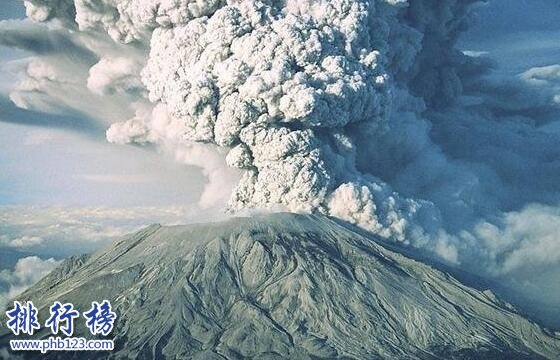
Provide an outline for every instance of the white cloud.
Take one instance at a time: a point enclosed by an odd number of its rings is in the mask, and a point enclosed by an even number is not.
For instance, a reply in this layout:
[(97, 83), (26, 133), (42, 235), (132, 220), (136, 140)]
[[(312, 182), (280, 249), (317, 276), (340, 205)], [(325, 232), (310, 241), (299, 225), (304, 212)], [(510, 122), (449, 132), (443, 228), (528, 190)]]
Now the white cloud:
[(529, 84), (546, 91), (550, 101), (560, 106), (560, 64), (551, 65), (542, 67), (534, 67), (521, 74), (521, 78)]
[[(25, 58), (11, 61), (23, 68), (18, 80), (9, 91), (10, 99), (20, 108), (30, 110), (58, 114), (80, 115), (95, 123), (106, 124), (125, 119), (135, 112), (131, 104), (138, 100), (135, 78), (130, 72), (136, 70), (138, 80), (142, 56), (140, 51), (128, 48), (126, 65), (117, 54), (122, 51), (121, 45), (113, 43), (108, 37), (77, 32), (72, 26), (65, 28), (69, 23), (52, 22), (42, 23), (32, 23), (28, 21), (3, 21), (0, 25), (0, 44), (21, 49)], [(56, 6), (63, 1), (40, 4), (45, 7)], [(105, 97), (98, 95), (106, 92), (113, 95)], [(94, 91), (88, 90), (88, 81), (91, 77), (90, 85)]]
[(560, 82), (560, 65), (551, 65), (549, 66), (532, 68), (528, 70), (522, 74), (523, 79), (531, 83), (538, 85), (548, 85), (552, 83), (556, 83), (556, 84)]
[(202, 209), (176, 206), (160, 207), (111, 208), (99, 207), (81, 208), (25, 206), (0, 206), (0, 253), (5, 250), (16, 249), (22, 251), (9, 256), (20, 256), (20, 259), (8, 259), (17, 262), (13, 269), (0, 266), (0, 309), (11, 298), (35, 283), (55, 267), (61, 258), (96, 251), (123, 236), (155, 223), (166, 225), (175, 225), (195, 222), (224, 219), (227, 215), (214, 209)]
[(96, 64), (89, 69), (89, 76), (87, 82), (87, 88), (94, 93), (100, 95), (112, 95), (116, 93), (127, 94), (125, 93), (139, 94), (144, 91), (144, 87), (139, 76), (142, 66), (136, 59), (123, 57), (115, 58), (103, 58)]
[(538, 204), (529, 206), (520, 211), (506, 214), (497, 226), (487, 222), (477, 225), (474, 230), (474, 236), (480, 239), (486, 249), (490, 251), (491, 256), (496, 262), (494, 271), (501, 275), (516, 273), (522, 275), (542, 268), (553, 267), (560, 269), (560, 234), (557, 230), (560, 226), (560, 207), (543, 206)]
[(0, 211), (0, 247), (23, 249), (41, 257), (50, 256), (62, 257), (92, 251), (108, 244), (119, 237), (154, 223), (160, 223), (169, 225), (180, 224), (196, 221), (205, 217), (218, 219), (227, 216), (213, 209), (203, 210), (185, 206), (113, 208), (102, 207), (76, 208), (47, 206), (43, 207), (35, 206), (1, 206)]
[(55, 268), (60, 263), (51, 258), (44, 260), (35, 256), (19, 259), (13, 270), (4, 270), (0, 271), (0, 309), (4, 309), (9, 303), (9, 301), (42, 278)]
[[(444, 253), (449, 254), (464, 268), (472, 272), (494, 280), (499, 284), (499, 292), (504, 292), (523, 309), (527, 310), (554, 326), (560, 321), (558, 313), (553, 309), (557, 308), (560, 295), (560, 236), (558, 230), (560, 226), (560, 206), (545, 206), (538, 204), (532, 204), (518, 211), (509, 212), (492, 222), (482, 220), (471, 229), (462, 231), (456, 235), (440, 233), (438, 242), (445, 245)], [(446, 258), (445, 254), (441, 254), (436, 247), (436, 253)]]
[(13, 238), (8, 237), (10, 236), (4, 235), (0, 235), (0, 245), (5, 245), (9, 247), (18, 248), (28, 248), (40, 245), (43, 241), (42, 237), (36, 236), (24, 236)]

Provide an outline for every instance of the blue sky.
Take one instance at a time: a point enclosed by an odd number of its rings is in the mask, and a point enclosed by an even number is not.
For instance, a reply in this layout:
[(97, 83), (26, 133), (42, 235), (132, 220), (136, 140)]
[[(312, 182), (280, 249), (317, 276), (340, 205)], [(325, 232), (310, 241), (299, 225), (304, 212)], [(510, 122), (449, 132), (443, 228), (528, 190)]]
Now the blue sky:
[[(18, 109), (5, 98), (0, 100), (0, 205), (30, 205), (107, 206), (158, 206), (196, 202), (204, 181), (199, 169), (179, 164), (149, 149), (117, 146), (107, 143), (104, 136), (104, 127), (93, 128), (84, 134), (83, 124), (92, 125), (87, 119), (68, 119), (67, 123), (79, 123), (82, 128), (79, 132), (59, 126), (62, 116), (58, 115), (44, 114)], [(5, 64), (9, 61), (28, 54), (0, 46), (0, 93), (12, 86), (17, 77)], [(25, 10), (21, 1), (7, 0), (0, 8), (0, 19), (25, 18)], [(39, 122), (48, 126), (33, 126)]]
[(496, 60), (500, 66), (499, 71), (513, 76), (532, 67), (549, 65), (556, 62), (560, 59), (560, 47), (558, 43), (560, 36), (560, 2), (553, 0), (494, 0), (478, 6), (471, 28), (468, 32), (463, 35), (461, 46), (470, 50), (488, 52), (490, 57)]
[[(62, 130), (25, 126), (7, 123), (0, 123), (0, 130), (5, 138), (0, 144), (0, 160), (3, 170), (0, 176), (0, 204), (26, 204), (88, 206), (124, 206), (185, 204), (198, 200), (192, 195), (201, 192), (196, 169), (188, 169), (152, 151), (140, 148), (122, 147)], [(184, 191), (190, 185), (192, 192)]]
[(6, 0), (0, 9), (0, 18), (4, 19), (17, 18), (23, 18), (25, 15), (25, 10), (22, 2), (15, 0)]

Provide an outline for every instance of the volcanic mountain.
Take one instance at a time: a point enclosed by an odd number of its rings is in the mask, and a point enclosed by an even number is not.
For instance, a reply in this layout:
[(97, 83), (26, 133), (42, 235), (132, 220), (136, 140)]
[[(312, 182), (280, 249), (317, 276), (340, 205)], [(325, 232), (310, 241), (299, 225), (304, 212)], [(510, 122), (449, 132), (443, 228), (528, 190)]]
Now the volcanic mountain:
[[(560, 359), (560, 335), (546, 330), (522, 316), (513, 307), (498, 299), (479, 282), (461, 280), (445, 267), (418, 260), (349, 225), (329, 218), (314, 215), (274, 214), (249, 218), (237, 218), (221, 223), (166, 227), (154, 225), (121, 240), (100, 252), (68, 260), (17, 300), (33, 300), (43, 318), (48, 306), (55, 301), (73, 302), (80, 311), (88, 310), (92, 301), (110, 300), (118, 317), (112, 336), (117, 347), (114, 352), (86, 353), (87, 357), (153, 359), (515, 359)], [(84, 353), (51, 352), (41, 358), (84, 358)], [(6, 346), (10, 337), (5, 328), (0, 330), (0, 346)], [(35, 335), (39, 338), (49, 336), (45, 328)], [(86, 330), (79, 326), (76, 336), (85, 336)]]

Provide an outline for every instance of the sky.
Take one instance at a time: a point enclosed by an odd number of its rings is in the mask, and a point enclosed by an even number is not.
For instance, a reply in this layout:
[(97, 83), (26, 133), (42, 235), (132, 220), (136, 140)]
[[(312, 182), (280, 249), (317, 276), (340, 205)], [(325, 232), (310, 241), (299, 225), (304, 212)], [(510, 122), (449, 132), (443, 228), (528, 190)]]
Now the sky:
[[(201, 173), (195, 168), (186, 167), (149, 150), (131, 147), (121, 147), (107, 143), (104, 135), (105, 127), (86, 125), (90, 128), (86, 134), (82, 129), (88, 120), (69, 117), (64, 126), (60, 126), (60, 115), (45, 114), (18, 109), (5, 98), (7, 89), (17, 80), (17, 75), (5, 62), (27, 56), (24, 52), (0, 46), (0, 91), (4, 90), (4, 95), (0, 101), (0, 205), (25, 205), (106, 206), (157, 206), (192, 203), (197, 201), (197, 195), (201, 190)], [(20, 1), (8, 0), (0, 7), (0, 20), (25, 18), (25, 9)], [(72, 131), (74, 124), (80, 131)], [(33, 124), (46, 124), (37, 127)]]
[(487, 53), (500, 64), (498, 71), (511, 75), (515, 75), (533, 67), (549, 65), (556, 62), (560, 55), (560, 49), (558, 45), (558, 39), (560, 35), (560, 3), (552, 0), (495, 0), (480, 5), (473, 20), (471, 29), (463, 35), (460, 45), (473, 51), (489, 52)]
[[(560, 240), (555, 232), (560, 223), (560, 169), (557, 146), (560, 136), (560, 3), (554, 0), (495, 0), (477, 4), (468, 19), (469, 28), (455, 40), (454, 16), (460, 17), (464, 10), (440, 1), (430, 9), (417, 8), (404, 27), (388, 13), (383, 20), (400, 31), (379, 50), (394, 62), (382, 65), (375, 51), (357, 61), (344, 52), (353, 46), (369, 47), (372, 40), (359, 37), (351, 26), (338, 28), (339, 33), (358, 40), (341, 47), (320, 32), (308, 43), (292, 34), (315, 29), (307, 23), (273, 19), (274, 35), (260, 23), (250, 25), (270, 37), (251, 36), (245, 43), (240, 11), (212, 16), (204, 34), (195, 26), (198, 20), (169, 17), (167, 26), (134, 17), (134, 13), (149, 14), (150, 1), (130, 2), (148, 8), (126, 14), (132, 25), (125, 28), (84, 5), (90, 16), (82, 16), (79, 32), (63, 7), (40, 9), (33, 14), (38, 21), (24, 20), (25, 10), (20, 1), (6, 0), (0, 11), (0, 118), (0, 302), (34, 282), (65, 257), (97, 249), (122, 235), (154, 222), (173, 224), (227, 217), (226, 209), (263, 208), (267, 210), (317, 211), (352, 222), (385, 239), (429, 253), (440, 260), (493, 279), (515, 289), (512, 296), (557, 307), (560, 290), (560, 262)], [(307, 1), (287, 1), (285, 10), (296, 17), (310, 12), (318, 23), (333, 24)], [(469, 55), (463, 59), (445, 46), (456, 42), (455, 48)], [(232, 45), (227, 52), (220, 48), (226, 32)], [(387, 91), (387, 79), (397, 78), (395, 88)], [(309, 64), (321, 58), (321, 71)], [(271, 52), (268, 44), (279, 42), (278, 50)], [(198, 13), (216, 11), (209, 5)], [(418, 26), (417, 33), (408, 33), (410, 26)], [(328, 56), (314, 51), (327, 48)], [(429, 32), (417, 24), (430, 24)], [(39, 275), (29, 276), (28, 267)], [(254, 45), (259, 51), (244, 51)]]

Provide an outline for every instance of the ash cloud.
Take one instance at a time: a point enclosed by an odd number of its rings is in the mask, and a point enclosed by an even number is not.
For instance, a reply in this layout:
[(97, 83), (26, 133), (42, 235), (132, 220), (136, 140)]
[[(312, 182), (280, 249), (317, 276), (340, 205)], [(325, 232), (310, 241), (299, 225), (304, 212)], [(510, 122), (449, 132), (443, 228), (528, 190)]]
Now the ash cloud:
[[(390, 30), (393, 26), (403, 42), (421, 41), (421, 33), (408, 26), (401, 26), (398, 12), (405, 4), (401, 2), (337, 1), (333, 2), (272, 2), (242, 1), (207, 8), (198, 16), (179, 19), (169, 24), (157, 26), (153, 32), (148, 60), (142, 74), (151, 101), (165, 106), (171, 123), (181, 127), (174, 138), (214, 144), (232, 149), (227, 156), (228, 165), (244, 170), (244, 174), (231, 197), (228, 208), (235, 210), (251, 207), (284, 207), (291, 211), (318, 211), (355, 222), (383, 236), (404, 239), (414, 216), (423, 203), (402, 199), (380, 180), (355, 168), (356, 147), (353, 127), (363, 127), (358, 130), (371, 132), (387, 127), (392, 104), (392, 92), (397, 90), (396, 72), (406, 72), (414, 60), (393, 65), (388, 58), (400, 56), (388, 44), (392, 40)], [(126, 131), (141, 128), (128, 122), (126, 126), (115, 126), (109, 131), (112, 138), (120, 128)], [(421, 50), (421, 44), (412, 44), (408, 51)], [(146, 21), (139, 28), (154, 26), (153, 21)], [(146, 123), (146, 133), (152, 132), (153, 125)], [(131, 141), (139, 139), (135, 133)], [(417, 54), (405, 56), (413, 59)]]
[[(95, 59), (80, 63), (79, 92), (106, 99), (121, 109), (118, 116), (104, 116), (104, 123), (111, 123), (106, 139), (117, 144), (153, 144), (181, 162), (202, 167), (209, 181), (200, 204), (211, 207), (229, 197), (227, 208), (233, 212), (248, 208), (317, 212), (347, 220), (391, 241), (409, 245), (486, 276), (503, 279), (521, 274), (519, 265), (526, 261), (542, 270), (525, 273), (534, 280), (542, 272), (560, 272), (560, 260), (533, 249), (553, 249), (559, 241), (551, 229), (558, 225), (560, 159), (558, 121), (560, 92), (558, 64), (531, 69), (514, 78), (494, 77), (491, 63), (482, 55), (459, 50), (455, 43), (469, 24), (472, 0), (394, 0), (217, 0), (209, 1), (25, 0), (28, 17), (56, 25), (72, 33), (72, 42), (92, 53)], [(64, 81), (49, 75), (48, 66), (36, 67), (50, 97)], [(78, 102), (66, 101), (68, 108), (80, 107)], [(38, 73), (27, 68), (28, 77), (37, 78)], [(527, 297), (536, 297), (533, 290), (522, 290)], [(53, 62), (45, 53), (37, 61)], [(559, 295), (560, 286), (550, 292)]]

